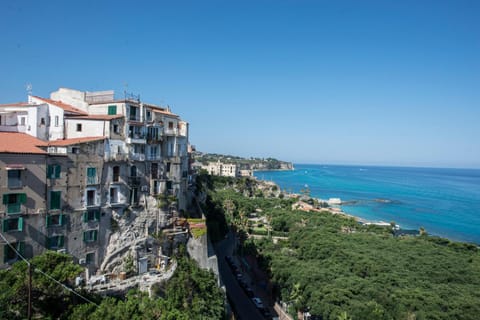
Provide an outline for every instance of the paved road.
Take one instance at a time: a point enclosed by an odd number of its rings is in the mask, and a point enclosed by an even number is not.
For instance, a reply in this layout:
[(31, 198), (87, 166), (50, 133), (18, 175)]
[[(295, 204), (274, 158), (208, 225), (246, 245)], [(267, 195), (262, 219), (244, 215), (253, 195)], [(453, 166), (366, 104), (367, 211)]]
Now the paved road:
[(222, 280), (226, 288), (227, 294), (239, 319), (246, 320), (265, 319), (255, 306), (252, 301), (248, 298), (232, 273), (230, 268), (225, 260), (225, 255), (232, 255), (234, 243), (233, 234), (229, 233), (227, 238), (216, 245), (216, 252), (218, 259), (219, 269)]

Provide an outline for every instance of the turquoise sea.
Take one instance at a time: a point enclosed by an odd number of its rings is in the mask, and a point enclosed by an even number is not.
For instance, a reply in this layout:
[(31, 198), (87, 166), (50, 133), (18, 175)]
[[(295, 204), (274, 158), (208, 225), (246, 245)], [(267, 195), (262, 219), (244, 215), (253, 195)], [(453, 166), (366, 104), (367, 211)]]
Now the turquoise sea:
[(311, 165), (297, 164), (294, 171), (264, 171), (254, 172), (258, 179), (274, 181), (285, 191), (298, 193), (308, 185), (312, 197), (324, 199), (339, 198), (343, 201), (353, 201), (347, 205), (342, 205), (342, 211), (372, 221), (396, 222), (403, 229), (418, 229), (423, 226), (429, 234), (437, 235), (454, 240), (472, 242), (480, 244), (480, 169), (456, 169), (434, 168), (361, 166), (321, 165)]

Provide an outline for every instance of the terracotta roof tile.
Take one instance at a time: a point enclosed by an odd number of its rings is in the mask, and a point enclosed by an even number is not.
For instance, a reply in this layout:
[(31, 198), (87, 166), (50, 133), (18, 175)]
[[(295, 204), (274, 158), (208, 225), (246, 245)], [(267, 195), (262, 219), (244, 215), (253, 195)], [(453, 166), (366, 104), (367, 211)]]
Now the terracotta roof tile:
[(0, 104), (0, 107), (32, 107), (36, 106), (32, 104), (27, 102), (18, 102), (14, 103), (10, 103)]
[(47, 103), (50, 104), (54, 105), (63, 109), (66, 111), (76, 113), (76, 114), (87, 115), (87, 113), (73, 106), (62, 102), (63, 101), (58, 101), (50, 99), (40, 97), (36, 96), (31, 96), (34, 98), (38, 99)]
[(99, 137), (88, 137), (74, 138), (61, 140), (49, 141), (48, 144), (50, 146), (63, 146), (74, 145), (84, 143), (106, 139), (106, 137), (101, 136)]
[(6, 132), (0, 132), (0, 153), (14, 153), (37, 154), (46, 154), (47, 152), (38, 147), (46, 147), (47, 143), (34, 137), (27, 134), (22, 133)]

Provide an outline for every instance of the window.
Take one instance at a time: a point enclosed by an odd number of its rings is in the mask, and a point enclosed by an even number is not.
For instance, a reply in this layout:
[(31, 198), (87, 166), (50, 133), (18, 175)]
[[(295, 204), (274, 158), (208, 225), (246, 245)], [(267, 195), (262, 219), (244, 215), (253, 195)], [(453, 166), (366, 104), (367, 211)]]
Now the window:
[(47, 227), (56, 226), (63, 226), (65, 223), (65, 215), (61, 214), (57, 215), (50, 215), (46, 216), (46, 225)]
[(113, 130), (115, 134), (119, 134), (119, 125), (118, 124), (114, 124), (113, 126)]
[(59, 115), (55, 116), (55, 127), (58, 127), (59, 125), (59, 116), (57, 116)]
[(82, 130), (82, 124), (78, 123), (77, 125), (76, 123), (76, 130), (77, 132), (81, 132)]
[[(9, 245), (7, 244), (4, 245), (4, 257), (3, 261), (4, 263), (13, 262), (13, 261), (18, 259), (17, 252), (15, 251), (18, 251), (23, 257), (24, 253), (24, 242), (15, 242), (17, 243), (12, 243)], [(10, 247), (10, 245), (16, 249), (15, 250)]]
[(110, 203), (118, 203), (118, 188), (110, 188)]
[(158, 179), (158, 164), (156, 163), (152, 163), (151, 166), (151, 178), (154, 179)]
[(96, 204), (96, 190), (87, 190), (87, 206), (95, 206)]
[(24, 193), (15, 193), (11, 194), (4, 194), (3, 197), (3, 204), (5, 204), (6, 208), (7, 214), (14, 214), (21, 213), (21, 205), (25, 203), (26, 201), (26, 194)]
[(51, 179), (55, 179), (60, 178), (61, 166), (56, 164), (54, 165), (48, 165), (47, 170), (47, 178)]
[(130, 115), (129, 120), (133, 120), (135, 121), (139, 120), (138, 117), (138, 107), (130, 106)]
[(14, 231), (23, 231), (23, 218), (21, 217), (17, 218), (11, 218), (5, 219), (3, 220), (2, 229), (3, 232)]
[(60, 209), (61, 203), (61, 191), (50, 191), (50, 209), (53, 210)]
[(172, 163), (168, 162), (167, 161), (166, 172), (170, 173), (171, 168), (171, 164)]
[(86, 264), (94, 264), (95, 262), (95, 252), (89, 252), (91, 253), (87, 253), (85, 258)]
[(115, 105), (109, 105), (108, 108), (108, 115), (116, 115), (117, 113), (117, 106)]
[(26, 118), (25, 117), (21, 117), (20, 121), (21, 119), (21, 126), (25, 126), (26, 124)]
[(98, 230), (88, 230), (83, 233), (83, 241), (86, 242), (93, 242), (97, 240), (98, 232)]
[(114, 166), (113, 169), (112, 181), (114, 182), (118, 182), (119, 181), (120, 171), (120, 167), (118, 166)]
[(49, 237), (47, 238), (47, 242), (46, 244), (48, 249), (55, 249), (62, 248), (64, 245), (64, 236), (62, 235), (54, 235), (56, 236)]
[(131, 188), (130, 191), (130, 199), (129, 203), (132, 205), (134, 205), (138, 204), (139, 199), (138, 196), (138, 188)]
[(136, 177), (137, 175), (137, 167), (135, 166), (131, 166), (130, 171), (131, 172), (130, 176), (132, 177)]
[(95, 221), (99, 221), (100, 219), (100, 211), (98, 210), (88, 210), (83, 213), (83, 222)]
[(146, 119), (147, 121), (151, 121), (152, 119), (152, 115), (150, 110), (147, 110), (146, 113)]
[(74, 154), (79, 154), (80, 152), (80, 151), (79, 147), (72, 147), (71, 149), (71, 153)]
[(169, 130), (173, 130), (173, 127), (174, 123), (170, 121), (168, 123), (168, 128)]
[(97, 183), (97, 179), (96, 168), (92, 167), (88, 167), (90, 168), (87, 168), (87, 184), (95, 184)]
[(40, 120), (40, 125), (45, 125), (45, 118), (42, 117)]
[(11, 188), (22, 188), (23, 186), (21, 175), (22, 170), (8, 170), (8, 187)]

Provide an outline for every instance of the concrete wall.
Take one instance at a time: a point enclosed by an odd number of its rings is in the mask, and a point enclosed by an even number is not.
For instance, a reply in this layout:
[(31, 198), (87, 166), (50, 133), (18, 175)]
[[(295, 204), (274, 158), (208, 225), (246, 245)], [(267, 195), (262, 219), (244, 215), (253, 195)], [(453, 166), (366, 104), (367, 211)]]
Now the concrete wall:
[(85, 101), (85, 92), (80, 91), (72, 89), (64, 88), (59, 88), (59, 90), (51, 93), (50, 96), (51, 100), (61, 101), (67, 104), (69, 104), (85, 112), (88, 110), (88, 105)]
[[(110, 125), (109, 121), (102, 120), (98, 120), (67, 118), (69, 119), (65, 119), (65, 125), (66, 139), (86, 137), (105, 136), (110, 136)], [(81, 131), (77, 131), (77, 125), (81, 125)]]

